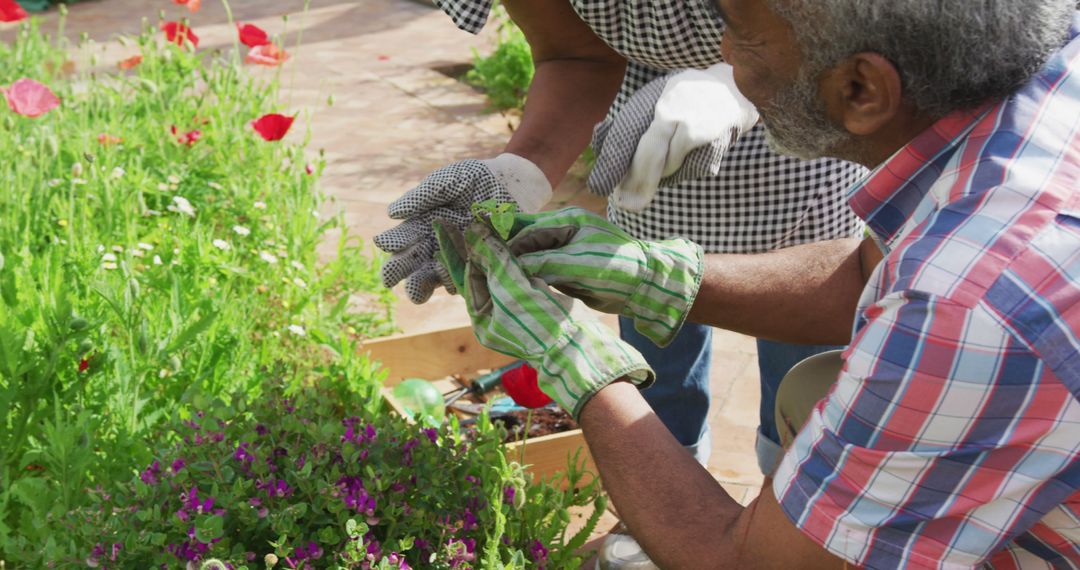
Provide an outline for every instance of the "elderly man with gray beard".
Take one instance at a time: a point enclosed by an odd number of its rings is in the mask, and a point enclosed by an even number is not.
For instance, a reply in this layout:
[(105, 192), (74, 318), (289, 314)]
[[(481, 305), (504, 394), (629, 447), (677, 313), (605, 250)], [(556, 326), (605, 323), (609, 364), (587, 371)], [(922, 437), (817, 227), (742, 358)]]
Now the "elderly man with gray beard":
[[(727, 25), (722, 48), (740, 91), (757, 106), (775, 149), (802, 157), (833, 156), (862, 163), (874, 171), (849, 191), (849, 203), (867, 222), (873, 237), (802, 245), (760, 255), (706, 255), (688, 240), (642, 241), (579, 209), (517, 216), (508, 236), (479, 220), (462, 234), (451, 224), (436, 223), (441, 262), (465, 297), (478, 339), (494, 349), (528, 360), (540, 371), (539, 386), (579, 419), (606, 487), (622, 518), (653, 560), (663, 568), (973, 568), (1080, 568), (1080, 51), (1080, 22), (1072, 0), (1003, 0), (940, 2), (909, 0), (719, 0), (716, 9)], [(851, 343), (841, 356), (800, 364), (784, 381), (777, 407), (777, 426), (788, 449), (773, 479), (747, 508), (740, 505), (671, 437), (638, 392), (655, 377), (642, 355), (599, 324), (580, 317), (564, 293), (649, 326), (678, 327), (685, 319), (789, 342)]]

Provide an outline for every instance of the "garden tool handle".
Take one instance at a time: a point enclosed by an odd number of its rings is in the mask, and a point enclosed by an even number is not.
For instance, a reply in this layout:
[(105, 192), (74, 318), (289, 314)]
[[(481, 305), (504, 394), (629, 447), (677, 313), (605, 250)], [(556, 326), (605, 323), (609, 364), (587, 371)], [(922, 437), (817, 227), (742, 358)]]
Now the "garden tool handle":
[(507, 372), (523, 365), (523, 361), (515, 361), (515, 362), (480, 376), (473, 380), (471, 384), (470, 391), (475, 395), (482, 395), (490, 391), (494, 388), (500, 385), (502, 376)]

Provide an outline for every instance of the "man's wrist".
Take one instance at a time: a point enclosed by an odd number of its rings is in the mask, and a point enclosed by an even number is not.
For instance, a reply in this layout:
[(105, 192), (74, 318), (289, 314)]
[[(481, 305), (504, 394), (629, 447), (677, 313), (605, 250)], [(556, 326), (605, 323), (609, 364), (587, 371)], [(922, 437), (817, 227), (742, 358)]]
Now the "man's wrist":
[(508, 153), (503, 153), (492, 159), (483, 160), (484, 164), (490, 169), (498, 182), (514, 200), (522, 211), (528, 213), (539, 212), (551, 199), (553, 192), (551, 185), (542, 170), (533, 162), (516, 154)]

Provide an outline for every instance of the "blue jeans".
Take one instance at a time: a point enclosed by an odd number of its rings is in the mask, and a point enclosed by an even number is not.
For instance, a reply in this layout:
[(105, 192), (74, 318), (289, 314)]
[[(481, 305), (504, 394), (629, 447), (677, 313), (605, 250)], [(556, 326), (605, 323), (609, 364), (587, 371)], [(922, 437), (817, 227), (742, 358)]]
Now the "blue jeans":
[(619, 317), (621, 338), (640, 352), (656, 373), (657, 378), (655, 384), (642, 392), (644, 398), (678, 441), (689, 450), (700, 463), (707, 464), (711, 448), (707, 423), (710, 400), (710, 376), (712, 345), (712, 327), (686, 323), (672, 342), (663, 349), (658, 348), (652, 341), (635, 331), (631, 319)]
[[(620, 317), (620, 337), (641, 352), (657, 374), (656, 384), (642, 392), (644, 398), (678, 441), (690, 451), (699, 462), (706, 465), (711, 451), (708, 421), (710, 394), (711, 345), (712, 327), (687, 322), (667, 348), (660, 349), (648, 339), (635, 331), (631, 319)], [(757, 341), (761, 388), (760, 420), (756, 449), (759, 468), (766, 474), (770, 474), (783, 455), (775, 425), (775, 406), (777, 390), (784, 376), (792, 366), (807, 357), (840, 347), (816, 345), (798, 345), (762, 340)]]
[(763, 474), (770, 475), (778, 464), (784, 453), (776, 427), (775, 417), (776, 397), (781, 382), (786, 374), (794, 365), (808, 357), (830, 350), (844, 348), (843, 346), (821, 345), (798, 345), (758, 339), (757, 343), (759, 368), (761, 381), (761, 404), (759, 412), (760, 420), (755, 448), (759, 467)]

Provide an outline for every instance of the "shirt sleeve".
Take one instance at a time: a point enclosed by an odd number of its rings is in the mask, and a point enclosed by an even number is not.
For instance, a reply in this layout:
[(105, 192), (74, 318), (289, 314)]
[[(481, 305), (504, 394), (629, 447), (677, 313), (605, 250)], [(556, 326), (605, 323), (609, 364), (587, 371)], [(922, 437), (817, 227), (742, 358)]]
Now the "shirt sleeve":
[(861, 314), (865, 322), (845, 354), (845, 367), (829, 395), (819, 402), (784, 458), (774, 478), (774, 490), (786, 514), (801, 531), (833, 553), (857, 565), (873, 568), (968, 568), (979, 565), (1067, 499), (1074, 490), (1066, 474), (1077, 453), (1076, 427), (1080, 416), (1075, 398), (1040, 360), (985, 308), (967, 308), (939, 297), (908, 291), (887, 296)]

